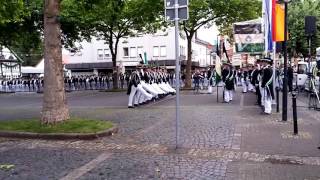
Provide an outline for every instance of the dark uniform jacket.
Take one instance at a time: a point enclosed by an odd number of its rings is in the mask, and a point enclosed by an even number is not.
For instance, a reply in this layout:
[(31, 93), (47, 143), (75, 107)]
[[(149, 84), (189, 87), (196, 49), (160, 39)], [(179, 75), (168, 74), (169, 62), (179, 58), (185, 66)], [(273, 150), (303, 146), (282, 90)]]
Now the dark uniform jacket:
[(135, 71), (131, 74), (130, 82), (129, 80), (129, 85), (127, 91), (128, 96), (131, 92), (131, 87), (133, 86), (137, 87), (138, 85), (139, 83), (140, 85), (140, 79), (139, 72)]
[(272, 97), (273, 98), (274, 98), (273, 87), (273, 71), (271, 67), (265, 67), (262, 71), (262, 81), (261, 86), (262, 88), (266, 88), (267, 94), (267, 95)]
[(242, 78), (244, 78), (244, 81), (247, 81), (248, 75), (248, 71), (243, 71), (242, 74)]
[(260, 70), (255, 69), (255, 71), (254, 69), (252, 75), (251, 80), (251, 84), (257, 86), (259, 85), (259, 81), (258, 77), (260, 73)]
[(234, 90), (234, 81), (235, 71), (234, 71), (231, 69), (223, 69), (222, 74), (222, 79), (225, 84), (225, 88), (228, 90)]

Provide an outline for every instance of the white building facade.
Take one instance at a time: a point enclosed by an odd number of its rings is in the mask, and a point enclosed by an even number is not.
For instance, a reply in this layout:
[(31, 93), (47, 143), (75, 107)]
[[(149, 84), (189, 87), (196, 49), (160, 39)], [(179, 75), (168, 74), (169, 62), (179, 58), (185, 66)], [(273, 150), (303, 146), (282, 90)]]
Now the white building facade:
[[(117, 65), (123, 73), (125, 70), (134, 70), (141, 60), (147, 58), (148, 63), (157, 66), (164, 66), (170, 70), (175, 68), (175, 35), (174, 28), (169, 28), (165, 31), (160, 31), (155, 34), (138, 34), (134, 37), (122, 38), (119, 43), (117, 54)], [(93, 38), (91, 42), (81, 42), (81, 51), (74, 53), (66, 52), (69, 53), (68, 61), (65, 67), (74, 74), (89, 74), (91, 73), (96, 74), (108, 72), (112, 72), (112, 62), (110, 49), (108, 44), (106, 44), (104, 40), (98, 40), (97, 38)], [(210, 58), (211, 45), (203, 40), (199, 40), (195, 38), (192, 43), (192, 64), (193, 68), (204, 67), (210, 65), (211, 56)], [(187, 40), (184, 36), (184, 32), (182, 31), (179, 39), (180, 63), (181, 61), (182, 70), (186, 64), (187, 56)]]

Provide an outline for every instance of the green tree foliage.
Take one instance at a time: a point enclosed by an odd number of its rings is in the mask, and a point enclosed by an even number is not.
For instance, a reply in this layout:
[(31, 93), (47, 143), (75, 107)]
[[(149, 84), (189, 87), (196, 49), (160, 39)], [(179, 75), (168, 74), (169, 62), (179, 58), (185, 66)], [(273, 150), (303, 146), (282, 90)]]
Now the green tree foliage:
[(230, 26), (235, 22), (242, 20), (250, 20), (259, 17), (261, 10), (262, 2), (258, 0), (190, 0), (189, 11), (189, 20), (182, 23), (182, 28), (187, 36), (188, 44), (188, 54), (186, 74), (186, 87), (191, 87), (191, 70), (192, 48), (192, 39), (194, 35), (198, 29), (204, 26), (210, 26), (215, 23), (220, 29), (223, 33), (230, 32)]
[(312, 54), (316, 53), (315, 52), (315, 48), (320, 46), (320, 1), (316, 0), (292, 0), (288, 5), (288, 20), (289, 38), (288, 47), (290, 55), (295, 57), (299, 56), (308, 57), (308, 41), (305, 32), (304, 26), (305, 16), (317, 16), (317, 35), (312, 38), (312, 45), (313, 49)]
[[(84, 1), (70, 0), (70, 2), (64, 4), (69, 7), (73, 7), (74, 11), (66, 13), (64, 15), (77, 17), (76, 21), (80, 21), (80, 26), (84, 26), (85, 31), (83, 31), (88, 37), (95, 36), (104, 40), (105, 40), (108, 45), (111, 52), (113, 67), (113, 74), (114, 78), (113, 85), (114, 89), (118, 87), (118, 78), (117, 59), (118, 45), (121, 38), (135, 35), (141, 32), (154, 32), (161, 27), (162, 22), (161, 15), (163, 15), (163, 1), (159, 0), (98, 0)], [(82, 15), (78, 16), (80, 12)]]
[(39, 28), (39, 9), (35, 9), (37, 3), (41, 2), (38, 0), (30, 2), (19, 0), (7, 0), (1, 5), (0, 18), (0, 45), (5, 46), (15, 51), (24, 61), (24, 65), (32, 65), (36, 64), (38, 60), (42, 57), (42, 42), (40, 38), (41, 34)]
[[(230, 16), (226, 21), (223, 17), (219, 19), (215, 22), (218, 27), (219, 31), (221, 35), (226, 35), (228, 36), (230, 41), (233, 42), (233, 23), (238, 22), (250, 20), (261, 17), (262, 7), (262, 2), (258, 0), (241, 0), (239, 1), (235, 1), (233, 5), (230, 9), (229, 12), (234, 16)], [(238, 10), (241, 9), (240, 11)]]
[[(0, 14), (0, 45), (8, 47), (16, 52), (24, 61), (24, 65), (36, 65), (43, 56), (43, 0), (0, 0), (4, 2), (1, 7)], [(89, 27), (87, 27), (79, 17), (84, 17), (83, 11), (80, 11), (79, 7), (79, 3), (88, 4), (93, 0), (81, 0), (76, 2), (72, 0), (63, 0), (61, 6), (62, 11), (59, 20), (61, 24), (62, 34), (62, 41), (65, 48), (72, 49), (76, 48), (75, 42), (79, 41), (79, 42), (90, 37), (88, 31)], [(90, 5), (83, 8), (90, 9)]]
[(25, 14), (24, 1), (22, 0), (0, 0), (0, 5), (1, 3), (0, 10), (0, 25), (3, 24), (10, 22), (20, 22)]

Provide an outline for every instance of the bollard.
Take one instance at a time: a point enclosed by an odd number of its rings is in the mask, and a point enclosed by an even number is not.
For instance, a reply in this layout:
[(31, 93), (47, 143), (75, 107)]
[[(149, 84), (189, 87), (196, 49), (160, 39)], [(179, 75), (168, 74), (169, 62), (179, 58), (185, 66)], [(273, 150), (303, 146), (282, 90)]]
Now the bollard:
[(297, 114), (297, 108), (296, 99), (296, 95), (294, 92), (292, 95), (292, 101), (293, 115), (293, 119), (294, 131), (294, 135), (297, 135), (298, 133), (298, 129)]
[(279, 107), (279, 87), (276, 87), (276, 112), (279, 113), (280, 112)]

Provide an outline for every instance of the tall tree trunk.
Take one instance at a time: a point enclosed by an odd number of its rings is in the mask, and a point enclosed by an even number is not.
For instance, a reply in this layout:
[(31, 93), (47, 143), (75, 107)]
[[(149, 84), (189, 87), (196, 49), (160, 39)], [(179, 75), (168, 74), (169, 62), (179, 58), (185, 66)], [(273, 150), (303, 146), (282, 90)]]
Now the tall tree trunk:
[(119, 75), (118, 68), (116, 62), (116, 55), (114, 55), (112, 56), (113, 72), (113, 89), (118, 89), (119, 87), (118, 83)]
[(113, 72), (113, 89), (118, 89), (119, 87), (118, 80), (119, 82), (119, 71), (117, 65), (117, 55), (118, 45), (120, 38), (121, 37), (117, 37), (114, 39), (116, 39), (114, 47), (113, 46), (113, 39), (111, 35), (111, 39), (109, 41), (109, 47), (111, 50), (112, 56)]
[(69, 119), (69, 110), (67, 105), (65, 92), (64, 85), (63, 75), (62, 52), (61, 37), (60, 22), (58, 22), (58, 17), (60, 13), (60, 0), (45, 0), (44, 19), (44, 40), (45, 44), (44, 77), (44, 88), (43, 107), (41, 115), (41, 122), (44, 124), (53, 124), (64, 121)]
[(185, 88), (191, 88), (192, 86), (191, 76), (192, 60), (192, 39), (193, 35), (191, 33), (190, 36), (187, 36), (187, 47), (188, 45), (187, 52), (188, 50), (187, 55), (187, 60), (186, 73), (186, 77)]

